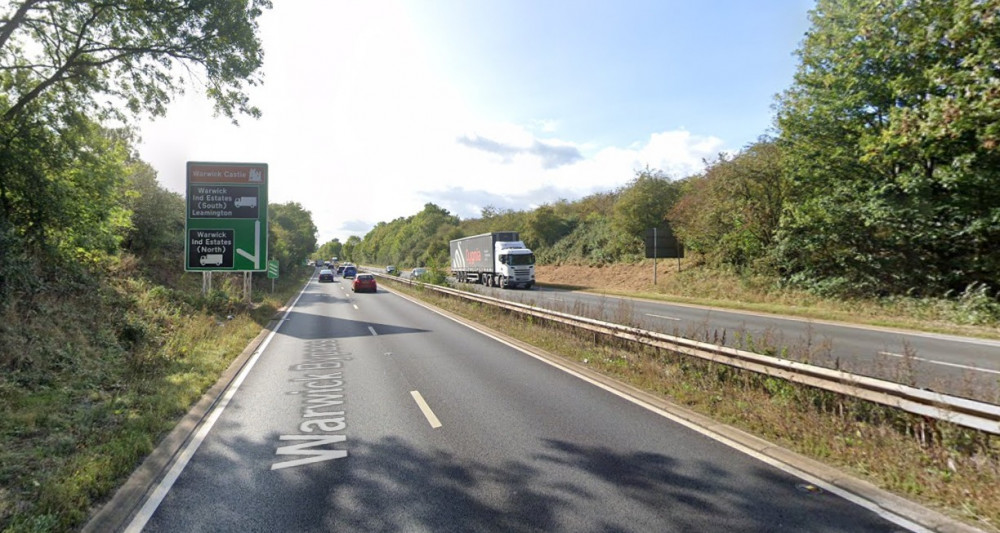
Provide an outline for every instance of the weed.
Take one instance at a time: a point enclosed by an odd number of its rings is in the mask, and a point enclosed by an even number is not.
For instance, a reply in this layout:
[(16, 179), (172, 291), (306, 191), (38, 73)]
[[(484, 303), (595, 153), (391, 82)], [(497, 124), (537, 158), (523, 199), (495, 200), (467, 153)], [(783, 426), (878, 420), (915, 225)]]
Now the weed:
[[(276, 297), (263, 298), (251, 309), (239, 302), (242, 286), (221, 280), (215, 293), (203, 298), (193, 276), (179, 279), (179, 288), (160, 287), (137, 277), (125, 265), (112, 272), (106, 283), (90, 285), (91, 290), (62, 294), (40, 294), (29, 304), (22, 301), (6, 302), (0, 314), (0, 363), (7, 371), (0, 374), (0, 530), (17, 532), (77, 530), (96, 503), (108, 497), (158, 441), (208, 388), (260, 330), (258, 312), (270, 314), (300, 287), (312, 269), (286, 276)], [(222, 330), (217, 326), (224, 313), (233, 315)], [(15, 357), (6, 356), (8, 348), (16, 348)]]

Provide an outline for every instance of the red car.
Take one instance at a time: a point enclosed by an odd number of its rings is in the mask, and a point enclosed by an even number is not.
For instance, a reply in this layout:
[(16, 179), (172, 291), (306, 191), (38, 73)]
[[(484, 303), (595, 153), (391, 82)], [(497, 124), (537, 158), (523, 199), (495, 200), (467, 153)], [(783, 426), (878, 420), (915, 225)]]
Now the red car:
[(354, 278), (352, 286), (352, 290), (356, 292), (368, 291), (376, 293), (377, 287), (375, 276), (371, 274), (360, 273)]

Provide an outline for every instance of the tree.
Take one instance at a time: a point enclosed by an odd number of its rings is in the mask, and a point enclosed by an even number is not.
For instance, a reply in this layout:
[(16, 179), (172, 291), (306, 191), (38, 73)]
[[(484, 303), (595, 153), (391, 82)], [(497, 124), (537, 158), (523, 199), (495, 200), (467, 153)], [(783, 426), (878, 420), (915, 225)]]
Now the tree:
[(702, 175), (689, 178), (682, 182), (683, 194), (668, 215), (674, 232), (688, 249), (699, 252), (714, 261), (742, 268), (768, 256), (779, 227), (780, 217), (784, 204), (784, 185), (780, 149), (773, 140), (763, 139), (734, 156), (720, 155), (716, 161), (710, 164)]
[(125, 233), (122, 248), (146, 259), (153, 259), (152, 255), (171, 256), (175, 262), (177, 257), (182, 257), (184, 251), (185, 201), (181, 195), (167, 190), (159, 185), (156, 172), (148, 163), (137, 161), (132, 163), (128, 181), (129, 182), (126, 205), (131, 213), (131, 224)]
[(316, 227), (312, 220), (311, 213), (304, 209), (298, 202), (290, 202), (283, 204), (271, 204), (268, 209), (269, 231), (269, 250), (271, 257), (278, 260), (281, 269), (290, 269), (305, 262), (316, 247)]
[[(104, 127), (106, 119), (126, 120), (123, 110), (162, 116), (172, 97), (183, 91), (190, 81), (200, 82), (220, 113), (234, 120), (238, 113), (257, 117), (260, 112), (249, 104), (245, 89), (260, 82), (262, 51), (256, 34), (258, 18), (270, 0), (223, 0), (194, 2), (178, 0), (25, 0), (5, 3), (0, 9), (0, 146), (0, 227), (5, 233), (4, 241), (49, 264), (52, 258), (92, 259), (116, 249), (131, 216), (124, 207), (130, 136), (125, 132)], [(186, 75), (178, 74), (178, 66), (187, 67)]]
[(352, 251), (358, 260), (373, 263), (415, 266), (425, 264), (429, 253), (433, 256), (437, 256), (442, 246), (445, 250), (444, 259), (448, 256), (448, 241), (442, 239), (442, 235), (458, 225), (459, 220), (444, 209), (432, 203), (427, 203), (421, 212), (409, 217), (401, 217), (389, 222), (380, 222), (370, 231)]
[(623, 242), (633, 243), (636, 247), (640, 244), (647, 229), (663, 225), (671, 208), (680, 196), (680, 186), (673, 183), (661, 173), (647, 169), (636, 173), (636, 177), (626, 186), (620, 190), (613, 210), (612, 225), (621, 235)]
[(530, 248), (537, 248), (554, 244), (557, 240), (568, 234), (572, 229), (572, 225), (557, 214), (554, 207), (546, 204), (535, 209), (528, 217), (527, 225), (523, 239)]
[(66, 257), (76, 260), (96, 259), (98, 255), (115, 252), (124, 227), (129, 224), (128, 213), (123, 209), (129, 147), (127, 137), (118, 132), (105, 129), (80, 114), (65, 115), (62, 129), (55, 131), (43, 120), (51, 111), (42, 108), (43, 100), (33, 102), (33, 120), (20, 122), (8, 136), (0, 136), (0, 220), (16, 230), (17, 240), (29, 250), (46, 258)]
[[(24, 0), (8, 4), (6, 12), (0, 13), (0, 66), (7, 95), (0, 122), (9, 123), (24, 115), (31, 103), (44, 95), (53, 95), (55, 101), (85, 111), (97, 111), (99, 116), (118, 113), (112, 103), (98, 101), (97, 95), (107, 95), (124, 103), (130, 111), (162, 115), (173, 95), (182, 92), (187, 83), (202, 75), (206, 93), (213, 101), (218, 112), (232, 119), (237, 114), (259, 115), (259, 111), (249, 104), (245, 89), (259, 83), (263, 54), (257, 34), (257, 20), (264, 9), (272, 7), (270, 0), (220, 0), (209, 1), (153, 0), (141, 2), (126, 0)], [(187, 66), (190, 79), (176, 73), (176, 65)]]
[(342, 244), (337, 237), (320, 246), (318, 250), (314, 255), (323, 260), (330, 260), (335, 257), (339, 258), (342, 257)]
[(939, 293), (979, 283), (995, 287), (1000, 275), (1000, 256), (995, 245), (1000, 239), (1000, 190), (995, 185), (1000, 177), (1000, 84), (995, 59), (1000, 53), (999, 0), (848, 2), (820, 0), (811, 14), (813, 24), (799, 52), (801, 62), (793, 85), (779, 100), (778, 123), (790, 174), (787, 204), (778, 238), (781, 265), (794, 278), (829, 284), (830, 280), (860, 291)]
[(352, 235), (347, 240), (343, 245), (342, 249), (345, 260), (352, 261), (356, 261), (355, 254), (355, 250), (362, 242), (360, 237)]

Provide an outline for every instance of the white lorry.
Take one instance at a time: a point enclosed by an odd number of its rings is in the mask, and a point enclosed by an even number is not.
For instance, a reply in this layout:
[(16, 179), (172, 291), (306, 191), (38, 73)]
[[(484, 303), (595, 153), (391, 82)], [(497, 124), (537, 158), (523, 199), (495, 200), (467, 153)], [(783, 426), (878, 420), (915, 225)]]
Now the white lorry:
[(245, 207), (249, 207), (253, 208), (257, 207), (257, 197), (251, 196), (247, 196), (245, 197), (237, 197), (234, 202), (234, 206), (237, 208)]
[(223, 254), (208, 254), (200, 256), (200, 262), (201, 266), (211, 265), (220, 266), (223, 264)]
[(459, 282), (477, 283), (505, 288), (522, 287), (529, 290), (535, 283), (535, 257), (532, 251), (525, 246), (518, 233), (513, 231), (489, 233), (457, 239), (450, 241), (451, 271)]

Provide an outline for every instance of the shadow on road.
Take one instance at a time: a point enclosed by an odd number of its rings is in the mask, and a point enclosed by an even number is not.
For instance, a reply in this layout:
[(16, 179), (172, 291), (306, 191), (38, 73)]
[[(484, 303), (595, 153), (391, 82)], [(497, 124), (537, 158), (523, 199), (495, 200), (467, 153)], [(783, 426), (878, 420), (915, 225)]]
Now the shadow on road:
[(475, 458), (461, 457), (442, 449), (421, 450), (400, 436), (373, 441), (352, 438), (327, 448), (348, 449), (348, 457), (271, 471), (271, 463), (287, 459), (274, 456), (277, 433), (258, 442), (239, 440), (199, 452), (204, 457), (192, 463), (161, 509), (170, 517), (167, 528), (162, 515), (155, 516), (147, 531), (305, 531), (394, 532), (400, 531), (611, 532), (640, 531), (900, 531), (894, 526), (827, 493), (799, 490), (797, 478), (763, 466), (748, 477), (735, 476), (705, 461), (680, 461), (665, 453), (627, 452), (557, 440), (540, 441), (538, 454), (514, 461), (489, 464), (487, 451)]

